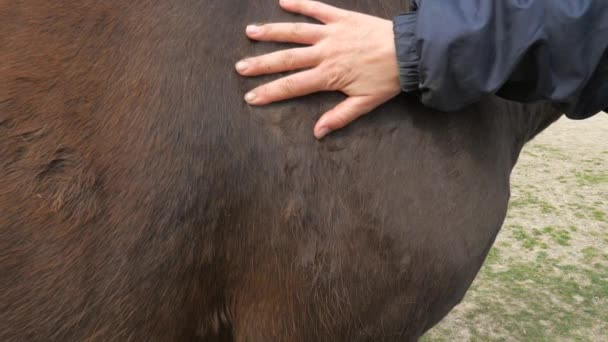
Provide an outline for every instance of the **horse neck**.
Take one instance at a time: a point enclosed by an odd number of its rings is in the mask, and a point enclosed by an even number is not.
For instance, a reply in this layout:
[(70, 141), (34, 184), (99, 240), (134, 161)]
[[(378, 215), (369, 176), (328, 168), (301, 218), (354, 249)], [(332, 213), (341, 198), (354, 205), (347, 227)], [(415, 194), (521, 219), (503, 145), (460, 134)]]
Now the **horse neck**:
[(517, 129), (520, 133), (524, 144), (530, 141), (556, 121), (564, 114), (554, 106), (546, 103), (541, 104), (531, 105), (524, 105), (525, 110), (519, 113), (518, 112), (519, 117), (514, 124)]
[(500, 100), (496, 100), (501, 102), (499, 108), (501, 108), (502, 115), (496, 115), (496, 121), (500, 127), (504, 135), (504, 141), (510, 142), (512, 153), (512, 164), (514, 166), (524, 146), (561, 117), (564, 113), (552, 105), (547, 103), (529, 104), (524, 104)]

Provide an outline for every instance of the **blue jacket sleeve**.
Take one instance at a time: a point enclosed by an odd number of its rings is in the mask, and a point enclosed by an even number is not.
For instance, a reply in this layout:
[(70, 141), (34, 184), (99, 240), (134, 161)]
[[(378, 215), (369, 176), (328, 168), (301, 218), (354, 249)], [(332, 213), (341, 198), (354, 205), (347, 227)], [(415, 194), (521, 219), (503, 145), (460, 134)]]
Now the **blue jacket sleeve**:
[(547, 100), (559, 105), (570, 118), (579, 119), (586, 118), (608, 107), (608, 0), (559, 1), (555, 0), (416, 0), (413, 11), (393, 18), (401, 84), (404, 91), (419, 91), (424, 104), (443, 111), (457, 110), (492, 94), (520, 102)]

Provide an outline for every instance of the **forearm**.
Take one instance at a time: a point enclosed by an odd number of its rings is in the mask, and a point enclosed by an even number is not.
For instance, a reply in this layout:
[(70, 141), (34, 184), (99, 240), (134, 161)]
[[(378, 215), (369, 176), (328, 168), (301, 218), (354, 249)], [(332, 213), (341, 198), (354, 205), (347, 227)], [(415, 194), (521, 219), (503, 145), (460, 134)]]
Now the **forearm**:
[(476, 0), (419, 0), (417, 12), (396, 17), (394, 23), (402, 89), (406, 91), (419, 90), (424, 103), (435, 108), (447, 111), (456, 110), (492, 94), (519, 101), (548, 100), (563, 106), (570, 117), (579, 118), (590, 116), (608, 106), (608, 2), (601, 0), (582, 0), (575, 3), (550, 0), (527, 1), (525, 5), (515, 0), (496, 1)]

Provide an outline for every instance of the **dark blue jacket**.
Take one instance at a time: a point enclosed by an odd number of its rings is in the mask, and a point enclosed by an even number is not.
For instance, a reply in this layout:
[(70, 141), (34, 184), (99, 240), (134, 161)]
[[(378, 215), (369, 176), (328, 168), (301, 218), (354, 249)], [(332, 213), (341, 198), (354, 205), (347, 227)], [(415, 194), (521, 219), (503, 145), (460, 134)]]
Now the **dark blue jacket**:
[(395, 36), (403, 91), (419, 91), (423, 104), (444, 111), (458, 110), (491, 94), (522, 102), (548, 100), (560, 106), (571, 119), (584, 119), (608, 108), (608, 0), (416, 0), (412, 12), (394, 18)]

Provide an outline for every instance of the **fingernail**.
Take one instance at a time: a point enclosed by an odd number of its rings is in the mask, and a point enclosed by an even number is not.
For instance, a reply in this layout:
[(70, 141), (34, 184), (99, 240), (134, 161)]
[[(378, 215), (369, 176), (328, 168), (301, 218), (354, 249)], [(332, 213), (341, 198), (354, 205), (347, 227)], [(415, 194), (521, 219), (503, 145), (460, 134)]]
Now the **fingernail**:
[(247, 69), (248, 65), (245, 61), (238, 61), (240, 62), (236, 63), (236, 66), (235, 66), (238, 71), (241, 72), (245, 71)]
[(257, 24), (253, 25), (248, 25), (246, 28), (246, 33), (251, 34), (258, 34), (261, 30), (259, 26), (264, 25), (262, 24)]
[(244, 98), (246, 102), (250, 103), (256, 99), (256, 94), (252, 92), (250, 92), (246, 94)]
[(330, 129), (329, 129), (326, 127), (322, 127), (317, 131), (316, 138), (320, 140), (321, 139), (326, 136), (326, 135), (330, 133)]

